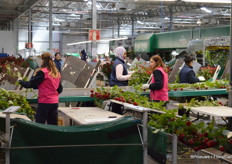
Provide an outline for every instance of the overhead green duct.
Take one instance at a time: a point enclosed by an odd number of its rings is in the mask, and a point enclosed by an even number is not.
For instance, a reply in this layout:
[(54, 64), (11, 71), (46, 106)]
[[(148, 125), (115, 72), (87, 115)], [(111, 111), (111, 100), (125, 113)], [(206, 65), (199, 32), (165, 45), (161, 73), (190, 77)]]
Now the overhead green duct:
[(148, 34), (143, 34), (136, 37), (134, 44), (134, 51), (137, 52), (141, 53), (144, 52), (148, 53), (150, 52), (154, 52), (155, 48), (153, 44), (155, 35), (154, 33), (146, 33)]

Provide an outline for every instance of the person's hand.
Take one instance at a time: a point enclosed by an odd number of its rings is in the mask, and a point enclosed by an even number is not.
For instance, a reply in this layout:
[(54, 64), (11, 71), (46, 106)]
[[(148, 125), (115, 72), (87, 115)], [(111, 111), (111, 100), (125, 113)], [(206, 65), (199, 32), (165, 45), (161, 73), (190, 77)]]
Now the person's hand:
[(141, 88), (142, 89), (148, 89), (150, 85), (151, 84), (143, 84)]
[(130, 71), (127, 73), (132, 74), (136, 72), (137, 71)]
[(23, 85), (24, 81), (22, 80), (18, 80), (18, 83), (21, 85)]
[(205, 78), (202, 76), (200, 76), (198, 77), (199, 81), (205, 81)]

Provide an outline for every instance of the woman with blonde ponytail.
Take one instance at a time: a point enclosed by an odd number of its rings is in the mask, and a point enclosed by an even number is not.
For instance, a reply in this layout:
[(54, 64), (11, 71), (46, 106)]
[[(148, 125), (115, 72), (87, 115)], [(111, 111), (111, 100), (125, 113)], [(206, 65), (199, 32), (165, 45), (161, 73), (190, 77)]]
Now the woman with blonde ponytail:
[(29, 80), (31, 81), (24, 81), (20, 80), (19, 82), (23, 87), (27, 88), (31, 88), (38, 89), (38, 105), (35, 116), (36, 122), (46, 124), (44, 123), (50, 124), (57, 125), (58, 117), (58, 111), (59, 95), (62, 91), (62, 86), (60, 82), (61, 75), (60, 74), (56, 67), (54, 62), (53, 62), (51, 54), (47, 52), (46, 52), (42, 54), (42, 63), (40, 68), (36, 70), (34, 76)]

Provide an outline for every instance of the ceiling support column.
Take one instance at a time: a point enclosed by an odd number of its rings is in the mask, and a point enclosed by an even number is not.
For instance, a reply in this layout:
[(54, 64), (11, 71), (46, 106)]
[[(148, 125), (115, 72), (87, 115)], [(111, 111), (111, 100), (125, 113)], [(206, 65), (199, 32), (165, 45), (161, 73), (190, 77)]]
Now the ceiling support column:
[[(111, 17), (111, 21), (112, 31), (112, 38), (115, 38), (114, 23), (114, 20), (112, 15)], [(112, 14), (112, 9), (111, 12)]]
[[(120, 38), (120, 20), (119, 16), (117, 20), (118, 28), (118, 38)], [(119, 41), (117, 41), (117, 45), (120, 46), (119, 43)]]
[[(97, 14), (96, 1), (98, 0), (92, 0), (92, 29), (95, 30), (97, 29)], [(97, 44), (95, 40), (93, 40), (92, 43), (92, 57), (95, 58), (97, 57)]]
[[(228, 97), (228, 106), (231, 107), (232, 107), (232, 2), (231, 5), (231, 11), (230, 15), (231, 13), (230, 18), (231, 16), (230, 21), (230, 55), (229, 59), (230, 61), (229, 65), (230, 63), (229, 78), (229, 82)], [(231, 117), (226, 119), (228, 119), (228, 130), (232, 130), (232, 119)]]
[(231, 11), (230, 26), (230, 59), (229, 57), (230, 61), (230, 65), (229, 80), (229, 90), (228, 94), (229, 94), (228, 106), (232, 107), (232, 2), (231, 4)]
[(134, 47), (134, 19), (135, 21), (134, 15), (131, 17), (132, 21), (132, 36), (131, 34), (132, 38), (131, 37), (132, 40), (132, 47)]
[(120, 20), (119, 16), (117, 20), (118, 28), (118, 38), (120, 38)]
[[(31, 9), (29, 9), (28, 14), (28, 43), (31, 44), (32, 42), (32, 26), (31, 19), (32, 19), (31, 16), (32, 18)], [(33, 47), (29, 46), (29, 56), (32, 56), (32, 48)]]
[(164, 21), (163, 8), (163, 2), (160, 2), (160, 21), (161, 19), (160, 24), (160, 32), (164, 32)]
[(170, 18), (169, 31), (173, 31), (173, 7), (171, 5), (169, 9), (170, 13)]
[(18, 56), (19, 42), (19, 18), (16, 18), (16, 58)]
[(52, 50), (52, 45), (53, 47), (52, 43), (53, 41), (52, 38), (53, 36), (52, 33), (53, 35), (52, 31), (53, 27), (52, 26), (53, 21), (52, 23), (52, 1), (54, 0), (49, 0), (49, 50), (51, 54)]

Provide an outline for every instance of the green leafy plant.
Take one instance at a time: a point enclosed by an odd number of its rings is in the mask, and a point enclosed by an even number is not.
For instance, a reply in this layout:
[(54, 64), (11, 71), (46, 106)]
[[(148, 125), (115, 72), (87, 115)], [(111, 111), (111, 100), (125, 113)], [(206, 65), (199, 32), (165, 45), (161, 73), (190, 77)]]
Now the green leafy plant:
[(198, 100), (194, 98), (192, 98), (189, 102), (185, 104), (185, 106), (190, 107), (194, 107), (209, 106), (222, 106), (222, 103), (217, 101), (211, 100)]
[(169, 84), (169, 90), (173, 90), (175, 91), (179, 90), (194, 89), (198, 89), (196, 90), (203, 89), (217, 88), (219, 89), (226, 88), (228, 86), (229, 82), (228, 80), (216, 80), (215, 82), (211, 82), (209, 81), (197, 83), (192, 84), (182, 83), (173, 83)]
[(227, 60), (228, 62), (229, 55), (229, 51), (224, 49), (220, 49), (218, 50), (212, 50), (214, 51), (206, 50), (205, 53), (206, 57), (206, 61), (208, 65), (215, 66), (220, 65), (221, 67), (225, 67)]
[[(94, 100), (95, 104), (100, 107), (101, 107), (102, 102), (109, 99), (113, 99), (121, 102), (126, 103), (132, 104), (136, 106), (140, 106), (148, 108), (153, 109), (164, 111), (166, 110), (164, 106), (164, 102), (153, 102), (149, 101), (149, 98), (140, 94), (142, 93), (138, 91), (133, 93), (129, 91), (125, 91), (117, 86), (115, 86), (109, 89), (105, 88), (96, 88), (95, 90), (91, 90), (91, 95), (89, 96), (94, 98)], [(142, 91), (141, 89), (138, 90)], [(135, 89), (136, 91), (136, 88)]]
[(24, 96), (20, 94), (17, 94), (13, 92), (8, 91), (2, 88), (0, 90), (0, 110), (4, 110), (9, 107), (12, 106), (20, 106), (21, 108), (17, 111), (18, 113), (27, 115), (29, 118), (33, 120), (34, 118), (35, 111), (33, 110)]
[(145, 63), (139, 62), (137, 62), (134, 67), (131, 68), (131, 71), (135, 71), (135, 74), (134, 72), (129, 80), (129, 85), (131, 86), (135, 86), (141, 84), (147, 83), (149, 79), (151, 74), (152, 74), (152, 69), (148, 66), (146, 66), (146, 61)]

